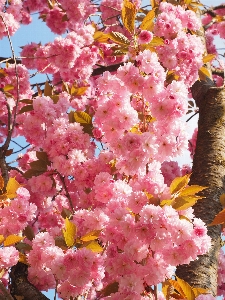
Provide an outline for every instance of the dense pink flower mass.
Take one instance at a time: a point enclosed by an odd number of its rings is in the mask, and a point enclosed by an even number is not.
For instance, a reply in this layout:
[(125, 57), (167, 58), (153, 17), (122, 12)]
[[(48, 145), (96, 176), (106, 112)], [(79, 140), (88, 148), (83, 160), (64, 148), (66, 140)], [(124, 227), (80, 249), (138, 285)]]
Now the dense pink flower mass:
[[(150, 288), (172, 277), (178, 265), (189, 263), (209, 250), (211, 242), (206, 225), (195, 217), (192, 206), (174, 208), (173, 204), (167, 201), (176, 199), (170, 187), (172, 181), (191, 172), (191, 166), (180, 167), (175, 159), (189, 148), (192, 157), (195, 150), (197, 130), (189, 142), (187, 135), (187, 125), (184, 118), (188, 110), (189, 89), (199, 77), (199, 70), (202, 66), (205, 49), (199, 37), (194, 34), (202, 25), (194, 12), (184, 6), (163, 2), (152, 10), (153, 15), (152, 22), (144, 20), (141, 25), (137, 22), (129, 23), (124, 15), (124, 2), (119, 0), (102, 0), (99, 9), (90, 0), (76, 1), (13, 0), (7, 2), (0, 0), (0, 38), (14, 34), (21, 24), (29, 23), (30, 13), (38, 12), (41, 18), (56, 36), (53, 41), (43, 45), (32, 42), (21, 47), (21, 64), (6, 63), (0, 70), (0, 143), (4, 143), (12, 125), (13, 129), (12, 137), (23, 136), (30, 145), (18, 158), (18, 166), (10, 171), (11, 184), (4, 189), (3, 171), (0, 180), (0, 241), (2, 245), (0, 252), (0, 268), (7, 275), (13, 265), (22, 260), (29, 264), (28, 280), (40, 290), (55, 289), (63, 300), (83, 296), (87, 299), (122, 299), (137, 300), (154, 299)], [(34, 92), (29, 81), (29, 70), (34, 70), (38, 73), (47, 74), (48, 81), (44, 85), (37, 82), (38, 89)], [(141, 5), (139, 0), (128, 3), (135, 16)], [(220, 37), (224, 35), (224, 21), (217, 26)], [(219, 291), (223, 293), (223, 271), (221, 271)], [(209, 33), (207, 46), (214, 53), (212, 41)], [(95, 20), (100, 13), (104, 26)], [(209, 295), (201, 295), (197, 299), (211, 299)], [(106, 293), (111, 284), (114, 288), (111, 294)], [(157, 299), (166, 299), (160, 292)], [(9, 236), (14, 242), (6, 244)], [(224, 258), (221, 254), (221, 270)], [(119, 63), (115, 69), (110, 66)]]

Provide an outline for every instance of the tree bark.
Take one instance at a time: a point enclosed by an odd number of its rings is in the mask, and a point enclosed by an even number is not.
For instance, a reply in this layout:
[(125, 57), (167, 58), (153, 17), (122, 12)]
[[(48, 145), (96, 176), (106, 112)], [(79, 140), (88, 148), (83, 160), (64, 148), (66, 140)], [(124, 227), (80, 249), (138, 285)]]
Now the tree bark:
[[(206, 224), (210, 224), (216, 215), (222, 208), (219, 198), (221, 194), (225, 193), (225, 88), (210, 87), (202, 94), (206, 94), (201, 99), (197, 95), (201, 95), (200, 90), (195, 93), (196, 99), (199, 107), (199, 116), (197, 141), (193, 164), (192, 174), (190, 182), (191, 186), (194, 184), (209, 187), (200, 194), (206, 198), (198, 201), (194, 207), (195, 216), (203, 220)], [(217, 291), (217, 280), (218, 258), (219, 251), (221, 247), (221, 226), (208, 226), (208, 233), (212, 240), (212, 245), (210, 251), (205, 255), (199, 256), (198, 260), (192, 262), (188, 265), (182, 265), (177, 268), (176, 275), (189, 283), (192, 287), (201, 287), (206, 289), (216, 297)]]
[(13, 266), (11, 269), (10, 275), (11, 283), (10, 291), (12, 296), (13, 296), (13, 299), (17, 299), (16, 296), (22, 296), (24, 300), (50, 300), (45, 295), (41, 293), (38, 289), (29, 282), (27, 278), (28, 272), (27, 273), (28, 266), (18, 261), (17, 265)]

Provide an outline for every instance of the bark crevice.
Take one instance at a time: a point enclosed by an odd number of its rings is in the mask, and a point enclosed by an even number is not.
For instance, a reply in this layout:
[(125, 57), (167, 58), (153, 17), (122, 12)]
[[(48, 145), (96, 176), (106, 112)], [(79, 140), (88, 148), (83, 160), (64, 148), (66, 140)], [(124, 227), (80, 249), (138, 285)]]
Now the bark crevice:
[[(225, 92), (224, 88), (219, 88), (210, 86), (204, 94), (204, 98), (196, 98), (199, 108), (199, 116), (197, 141), (190, 184), (199, 185), (209, 187), (200, 193), (206, 198), (198, 201), (194, 207), (195, 216), (203, 220), (206, 224), (210, 224), (214, 218), (222, 209), (219, 198), (221, 194), (225, 193), (225, 105)], [(177, 276), (185, 280), (192, 286), (205, 288), (215, 296), (217, 293), (217, 280), (218, 256), (221, 246), (221, 226), (209, 226), (208, 233), (212, 240), (212, 245), (210, 251), (205, 255), (199, 256), (198, 260), (192, 262), (188, 265), (183, 265), (178, 267), (176, 272)], [(201, 94), (199, 82), (197, 88), (199, 90), (194, 92), (195, 96)], [(206, 87), (203, 84), (203, 89)]]

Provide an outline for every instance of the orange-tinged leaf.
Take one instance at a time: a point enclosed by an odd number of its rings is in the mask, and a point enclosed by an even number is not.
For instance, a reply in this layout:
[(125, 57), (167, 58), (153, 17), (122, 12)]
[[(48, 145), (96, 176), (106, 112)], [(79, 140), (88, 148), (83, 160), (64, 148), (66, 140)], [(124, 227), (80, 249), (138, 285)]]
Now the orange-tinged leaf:
[(150, 0), (150, 1), (152, 8), (154, 8), (158, 5), (156, 1), (157, 0)]
[(148, 44), (150, 47), (160, 46), (164, 44), (164, 40), (162, 38), (158, 37), (153, 37), (152, 41)]
[(217, 56), (214, 54), (208, 54), (204, 57), (203, 58), (203, 63), (206, 63), (211, 61)]
[(3, 235), (0, 235), (0, 244), (2, 244), (5, 239)]
[(192, 0), (184, 0), (184, 3), (187, 5), (191, 4)]
[(223, 207), (225, 207), (225, 194), (222, 194), (220, 197), (220, 202)]
[(172, 203), (172, 207), (177, 210), (184, 210), (192, 206), (196, 203), (196, 201), (201, 199), (205, 197), (198, 196), (192, 195), (190, 196), (184, 196), (175, 198), (174, 202)]
[(181, 191), (180, 196), (187, 196), (194, 195), (199, 192), (207, 188), (207, 187), (200, 186), (196, 185), (192, 185), (185, 188), (185, 189)]
[(168, 200), (163, 200), (160, 204), (161, 208), (162, 207), (165, 205), (172, 205), (174, 203), (174, 199), (170, 199)]
[(3, 78), (7, 76), (7, 74), (4, 69), (1, 68), (0, 71), (0, 78)]
[(135, 24), (136, 8), (134, 4), (128, 0), (124, 0), (123, 3), (123, 5), (121, 13), (122, 21), (125, 27), (130, 33), (134, 33)]
[(78, 87), (72, 86), (70, 93), (72, 96), (79, 96), (84, 95), (86, 91), (88, 88), (88, 86), (80, 87)]
[(74, 116), (74, 111), (71, 111), (68, 113), (69, 123), (73, 123), (76, 122)]
[(3, 89), (4, 92), (7, 92), (14, 89), (14, 86), (10, 84), (8, 84), (4, 86)]
[(7, 184), (6, 191), (7, 189), (7, 197), (11, 199), (15, 198), (17, 196), (16, 192), (19, 187), (21, 187), (21, 185), (17, 182), (15, 178), (10, 178)]
[(113, 32), (113, 31), (108, 34), (108, 35), (111, 40), (119, 44), (125, 45), (129, 45), (130, 43), (129, 39), (121, 33), (119, 32)]
[[(7, 198), (8, 198), (6, 193), (0, 195), (0, 200), (7, 200)], [(1, 204), (2, 204), (2, 203), (1, 202)]]
[(24, 263), (24, 264), (29, 265), (27, 259), (26, 255), (20, 252), (19, 253), (19, 262)]
[(119, 287), (119, 283), (118, 282), (114, 282), (109, 284), (101, 291), (100, 292), (103, 297), (106, 297), (112, 294), (113, 293), (119, 292), (118, 291)]
[(81, 240), (85, 242), (90, 241), (96, 240), (99, 236), (99, 235), (101, 232), (101, 230), (96, 230), (92, 231), (86, 234), (80, 238)]
[(207, 294), (210, 292), (208, 290), (201, 288), (192, 288), (192, 289), (194, 293), (196, 298), (200, 295), (203, 294)]
[(92, 241), (85, 246), (85, 247), (95, 253), (99, 253), (103, 251), (103, 248), (99, 245), (97, 241)]
[(225, 223), (225, 209), (224, 209), (216, 215), (212, 223), (211, 222), (208, 226), (218, 225), (224, 223)]
[(74, 113), (74, 118), (77, 123), (84, 124), (90, 124), (92, 123), (92, 119), (90, 115), (85, 112), (81, 111), (77, 111), (75, 112)]
[(76, 225), (67, 218), (65, 220), (65, 229), (63, 229), (63, 233), (66, 244), (68, 247), (72, 247), (74, 245), (76, 236), (77, 234), (77, 229)]
[(173, 180), (170, 186), (170, 191), (172, 195), (179, 193), (186, 187), (188, 183), (190, 178), (190, 174), (188, 174), (182, 177), (178, 177)]
[(44, 96), (51, 96), (53, 91), (53, 89), (50, 85), (48, 81), (46, 81), (45, 84), (44, 92)]
[(184, 299), (185, 297), (185, 295), (179, 283), (178, 282), (178, 281), (170, 279), (169, 282), (169, 284), (170, 282), (172, 286), (179, 292), (181, 296), (183, 296)]
[(175, 71), (170, 70), (170, 71), (167, 72), (166, 81), (168, 84), (172, 83), (173, 80), (177, 80), (176, 81), (179, 79), (179, 75), (176, 74)]
[(0, 269), (0, 278), (2, 278), (5, 273), (5, 269)]
[(5, 247), (13, 245), (16, 243), (17, 243), (24, 239), (25, 238), (20, 236), (14, 235), (9, 235), (9, 236), (5, 238), (4, 243), (4, 245)]
[(34, 109), (32, 104), (28, 104), (30, 105), (23, 106), (19, 112), (19, 114), (23, 114), (21, 113), (32, 111)]
[(143, 20), (140, 26), (141, 29), (143, 30), (147, 30), (152, 31), (154, 26), (155, 10), (156, 9), (152, 9), (152, 10), (148, 12), (148, 13)]
[(211, 77), (210, 73), (207, 68), (203, 67), (201, 67), (198, 72), (198, 73), (200, 80), (205, 81), (206, 81), (207, 77), (211, 78), (209, 77)]
[(170, 298), (170, 289), (171, 285), (169, 281), (168, 280), (162, 283), (162, 291), (166, 299), (167, 300), (171, 299)]
[(191, 286), (186, 282), (178, 277), (176, 277), (177, 281), (182, 289), (186, 297), (184, 297), (188, 300), (195, 300), (195, 295), (193, 291)]
[(2, 176), (0, 174), (0, 189), (1, 191), (4, 187), (4, 180)]
[(109, 35), (100, 31), (97, 31), (95, 32), (93, 37), (96, 42), (103, 43), (107, 43), (109, 38)]

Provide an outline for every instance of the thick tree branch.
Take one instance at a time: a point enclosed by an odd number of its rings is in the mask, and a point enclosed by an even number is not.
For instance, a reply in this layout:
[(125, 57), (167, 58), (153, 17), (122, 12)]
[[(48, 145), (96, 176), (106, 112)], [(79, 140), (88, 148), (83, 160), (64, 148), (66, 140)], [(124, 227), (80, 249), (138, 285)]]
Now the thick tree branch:
[(11, 294), (13, 297), (13, 299), (16, 299), (16, 296), (22, 296), (24, 300), (50, 300), (46, 296), (39, 291), (36, 287), (29, 282), (27, 278), (28, 274), (27, 269), (28, 271), (28, 266), (18, 261), (17, 265), (13, 266), (11, 269), (10, 275), (11, 283)]

